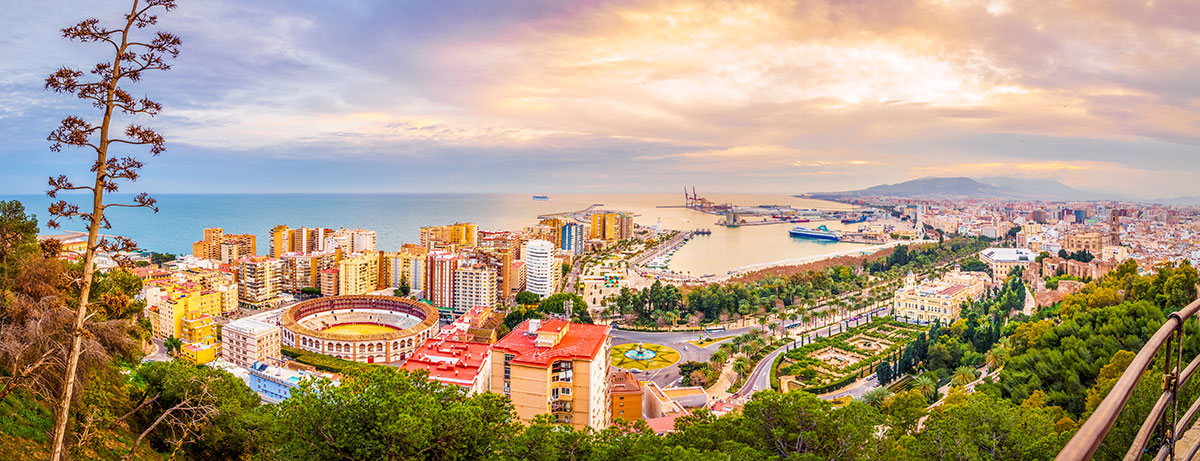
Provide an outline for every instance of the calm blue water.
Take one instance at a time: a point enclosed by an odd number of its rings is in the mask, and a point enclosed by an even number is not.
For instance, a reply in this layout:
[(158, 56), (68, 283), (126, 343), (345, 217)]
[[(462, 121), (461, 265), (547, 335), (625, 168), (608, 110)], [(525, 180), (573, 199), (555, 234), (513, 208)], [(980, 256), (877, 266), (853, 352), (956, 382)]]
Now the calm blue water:
[[(157, 194), (160, 210), (157, 214), (145, 209), (110, 208), (108, 215), (114, 228), (103, 233), (130, 237), (146, 250), (190, 255), (192, 243), (200, 239), (204, 228), (221, 227), (228, 233), (252, 233), (257, 235), (257, 254), (269, 251), (269, 230), (280, 223), (291, 227), (362, 228), (376, 231), (378, 249), (395, 252), (405, 243), (417, 243), (420, 227), (474, 221), (482, 230), (519, 229), (537, 224), (537, 215), (583, 209), (595, 203), (636, 213), (635, 221), (642, 225), (661, 225), (671, 229), (711, 228), (712, 236), (698, 237), (677, 252), (670, 267), (695, 274), (718, 273), (753, 264), (821, 255), (858, 248), (856, 244), (823, 242), (789, 238), (787, 225), (725, 228), (712, 225), (718, 217), (682, 208), (656, 208), (660, 205), (680, 205), (682, 195), (638, 194), (555, 195), (548, 201), (534, 201), (527, 195), (479, 194), (251, 194), (205, 195)], [(846, 205), (777, 195), (728, 194), (713, 199), (742, 204), (789, 204), (803, 208), (845, 209)], [(21, 199), (28, 211), (36, 214), (44, 233), (56, 233), (45, 226), (50, 199), (42, 195), (0, 195), (1, 200)], [(65, 230), (85, 230), (79, 220), (62, 225)], [(86, 197), (76, 194), (67, 199), (82, 202)], [(127, 202), (131, 196), (122, 194), (116, 197)], [(829, 228), (846, 228), (833, 221)]]
[[(227, 195), (167, 195), (156, 195), (160, 211), (155, 213), (147, 209), (110, 208), (107, 214), (113, 228), (105, 233), (132, 237), (143, 249), (180, 254), (190, 254), (192, 242), (201, 239), (204, 227), (223, 227), (227, 233), (252, 233), (258, 236), (258, 253), (268, 252), (269, 230), (279, 223), (292, 227), (362, 228), (376, 231), (379, 249), (395, 250), (403, 244), (417, 242), (420, 227), (464, 221), (477, 222), (482, 229), (518, 228), (536, 224), (536, 214), (560, 211), (550, 202), (535, 202), (526, 197), (498, 195), (333, 195), (277, 194)], [(28, 212), (36, 214), (44, 233), (57, 232), (47, 228), (49, 198), (37, 194), (1, 197), (22, 200)], [(65, 230), (86, 230), (80, 220), (62, 225)], [(82, 196), (73, 196), (76, 202), (82, 202)], [(121, 195), (121, 199), (128, 201), (129, 196)]]

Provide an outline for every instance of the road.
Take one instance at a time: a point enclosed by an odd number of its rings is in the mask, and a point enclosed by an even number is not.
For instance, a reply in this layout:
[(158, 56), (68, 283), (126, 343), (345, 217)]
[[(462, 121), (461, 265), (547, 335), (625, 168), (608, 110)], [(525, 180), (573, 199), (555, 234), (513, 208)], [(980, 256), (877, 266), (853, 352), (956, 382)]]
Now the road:
[[(660, 369), (640, 371), (637, 373), (638, 379), (653, 381), (662, 388), (670, 386), (680, 379), (678, 364), (690, 361), (706, 362), (719, 346), (715, 344), (702, 348), (685, 342), (697, 339), (700, 334), (710, 334), (696, 331), (676, 332), (657, 332), (635, 331), (612, 329), (612, 344), (616, 345), (632, 343), (642, 343), (663, 345), (674, 349), (680, 353), (680, 359), (678, 363)], [(752, 329), (747, 327), (711, 333), (715, 337), (733, 336), (744, 334)]]
[[(762, 361), (758, 362), (743, 386), (739, 390), (738, 395), (747, 397), (759, 391), (771, 388), (770, 379), (770, 369), (777, 357), (788, 349), (789, 344), (774, 351), (766, 356)], [(839, 334), (847, 328), (851, 328), (867, 322), (865, 314), (858, 316), (859, 320), (850, 320), (838, 322), (836, 330), (832, 329), (833, 324), (824, 326), (804, 336), (809, 341), (816, 338)], [(860, 387), (865, 388), (858, 392), (858, 396), (877, 386), (871, 383), (876, 378), (872, 376), (869, 380), (859, 384), (848, 392), (854, 391)], [(886, 315), (890, 314), (890, 307), (883, 307), (871, 311), (872, 316)]]

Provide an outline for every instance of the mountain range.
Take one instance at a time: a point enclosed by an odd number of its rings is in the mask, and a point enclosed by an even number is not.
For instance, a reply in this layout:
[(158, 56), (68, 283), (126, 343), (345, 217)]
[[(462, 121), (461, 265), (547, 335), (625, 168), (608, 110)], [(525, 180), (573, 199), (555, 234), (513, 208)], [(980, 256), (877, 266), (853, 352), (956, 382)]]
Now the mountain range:
[(816, 197), (845, 198), (867, 196), (953, 198), (996, 198), (1062, 201), (1112, 200), (1119, 199), (1111, 195), (1072, 188), (1052, 179), (1030, 179), (999, 176), (977, 178), (959, 177), (926, 177), (894, 184), (885, 184), (858, 190), (834, 192), (817, 192), (804, 195)]

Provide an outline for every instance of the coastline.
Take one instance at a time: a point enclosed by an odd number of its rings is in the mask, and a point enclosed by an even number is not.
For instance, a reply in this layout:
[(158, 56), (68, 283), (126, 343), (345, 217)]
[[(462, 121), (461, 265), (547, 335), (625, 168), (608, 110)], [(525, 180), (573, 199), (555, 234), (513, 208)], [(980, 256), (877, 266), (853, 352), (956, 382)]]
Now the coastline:
[(844, 250), (831, 253), (800, 258), (794, 258), (770, 262), (753, 264), (739, 267), (732, 270), (733, 273), (744, 273), (750, 271), (755, 271), (777, 267), (807, 264), (833, 258), (844, 256), (858, 255), (864, 252), (869, 255), (882, 250), (904, 244), (908, 244), (921, 241), (894, 241), (883, 244), (875, 245), (870, 245), (860, 248), (848, 250)]
[(900, 245), (907, 245), (929, 243), (923, 240), (915, 240), (913, 241), (895, 241), (884, 244), (865, 246), (861, 248), (846, 250), (800, 258), (794, 258), (742, 266), (722, 275), (694, 280), (692, 283), (723, 283), (753, 275), (754, 274), (772, 269), (785, 268), (795, 268), (817, 263), (848, 257), (870, 256), (882, 251), (890, 249)]

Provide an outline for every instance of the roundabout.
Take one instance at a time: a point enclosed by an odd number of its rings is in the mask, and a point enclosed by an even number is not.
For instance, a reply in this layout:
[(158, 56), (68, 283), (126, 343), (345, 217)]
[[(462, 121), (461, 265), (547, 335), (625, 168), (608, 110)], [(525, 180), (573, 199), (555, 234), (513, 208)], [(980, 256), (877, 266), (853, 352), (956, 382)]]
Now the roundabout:
[(610, 362), (612, 366), (625, 369), (652, 370), (668, 367), (677, 363), (680, 359), (679, 352), (669, 347), (656, 344), (630, 343), (614, 346), (610, 353)]

